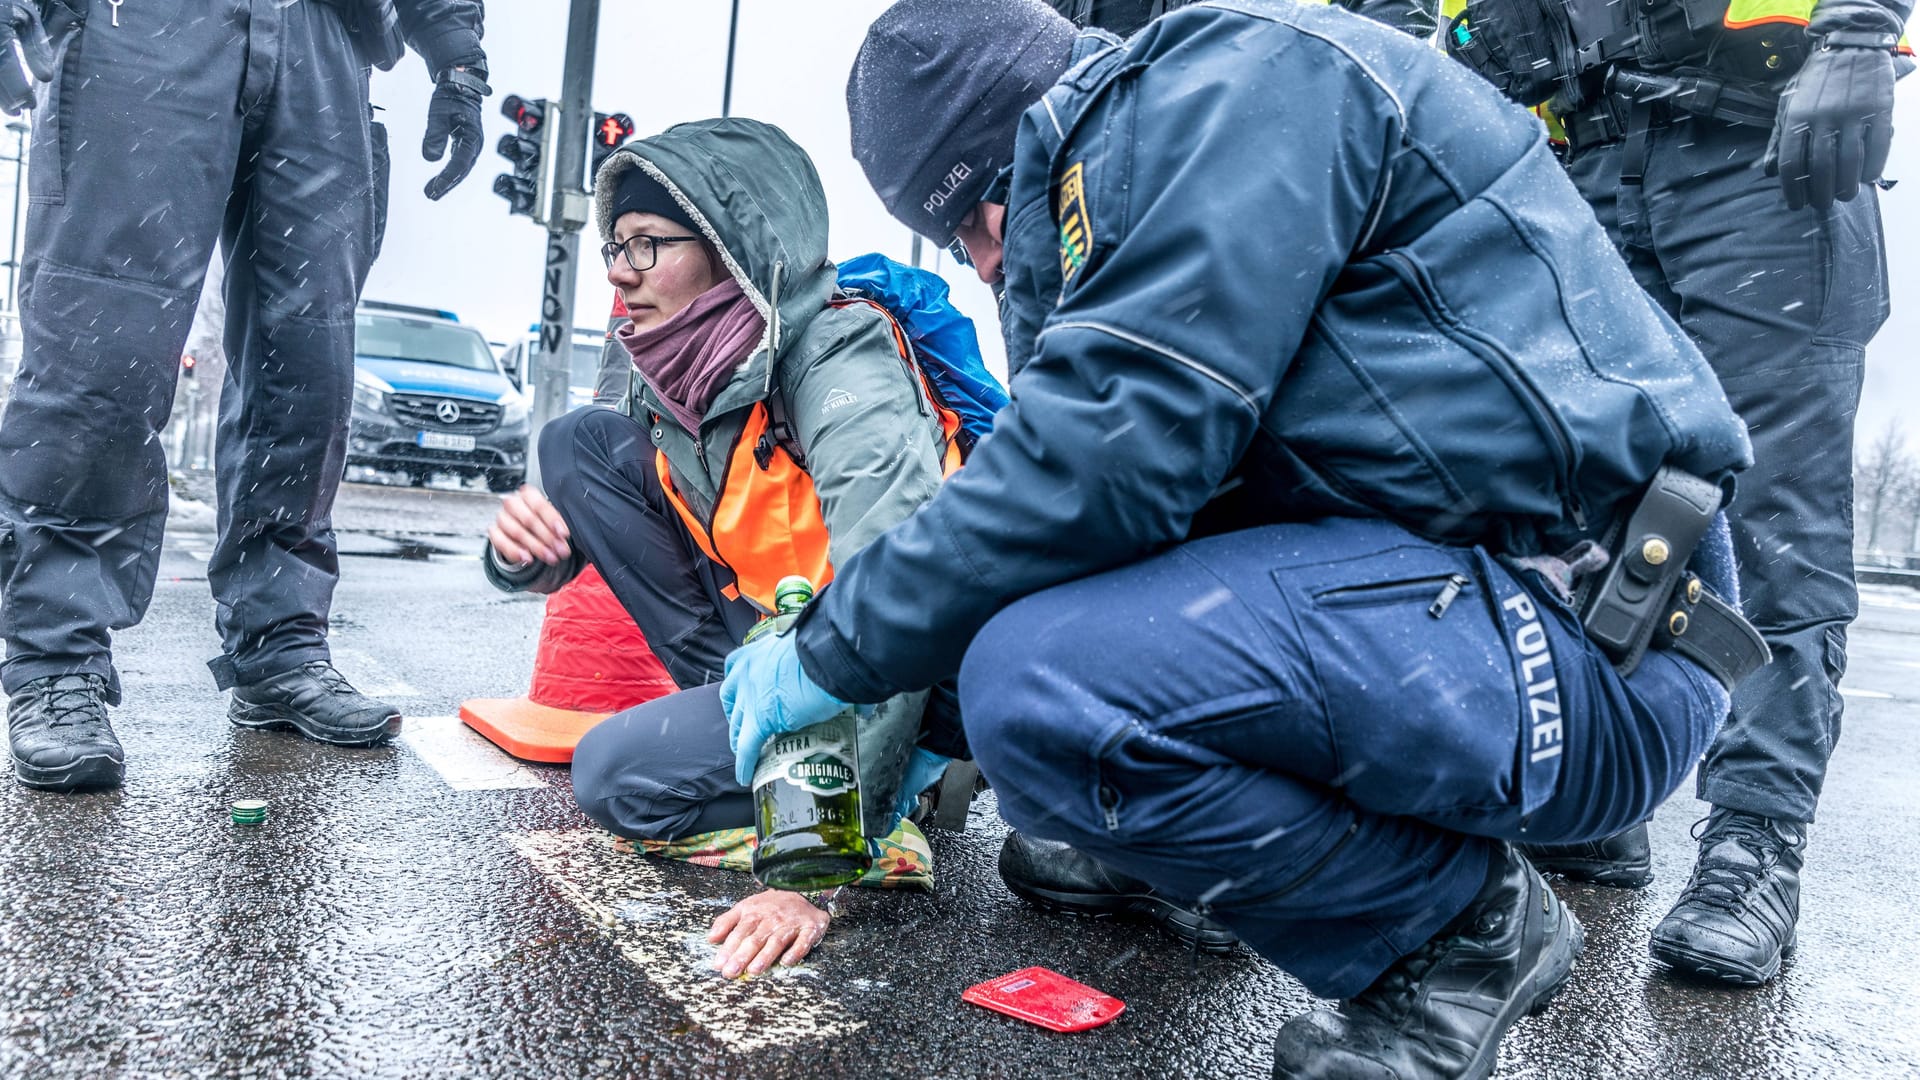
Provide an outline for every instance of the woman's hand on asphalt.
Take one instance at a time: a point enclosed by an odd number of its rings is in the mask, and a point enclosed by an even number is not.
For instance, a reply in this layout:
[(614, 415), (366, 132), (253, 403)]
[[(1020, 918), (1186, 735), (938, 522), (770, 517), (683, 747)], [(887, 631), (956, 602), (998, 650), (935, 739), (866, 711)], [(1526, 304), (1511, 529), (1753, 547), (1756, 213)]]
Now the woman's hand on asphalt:
[(744, 973), (761, 974), (777, 962), (783, 965), (799, 964), (825, 935), (831, 916), (799, 893), (771, 889), (741, 901), (714, 921), (707, 940), (719, 946), (714, 965), (729, 979)]
[(539, 490), (529, 485), (522, 485), (518, 490), (503, 497), (500, 510), (488, 532), (489, 541), (502, 559), (509, 563), (524, 564), (537, 560), (555, 566), (569, 557), (568, 529), (559, 512)]

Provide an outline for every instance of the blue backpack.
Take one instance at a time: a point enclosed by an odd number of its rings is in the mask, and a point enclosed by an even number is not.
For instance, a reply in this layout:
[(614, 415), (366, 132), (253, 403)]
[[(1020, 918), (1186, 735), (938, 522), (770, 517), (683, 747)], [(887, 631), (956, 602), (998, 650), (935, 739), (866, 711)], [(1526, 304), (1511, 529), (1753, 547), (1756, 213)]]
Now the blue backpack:
[(1006, 391), (984, 364), (973, 322), (950, 303), (948, 283), (930, 271), (909, 267), (874, 252), (839, 263), (838, 286), (849, 297), (869, 300), (881, 305), (905, 333), (913, 359), (925, 375), (939, 403), (959, 416), (962, 427), (960, 438), (963, 459), (992, 428), (994, 414), (1010, 402)]

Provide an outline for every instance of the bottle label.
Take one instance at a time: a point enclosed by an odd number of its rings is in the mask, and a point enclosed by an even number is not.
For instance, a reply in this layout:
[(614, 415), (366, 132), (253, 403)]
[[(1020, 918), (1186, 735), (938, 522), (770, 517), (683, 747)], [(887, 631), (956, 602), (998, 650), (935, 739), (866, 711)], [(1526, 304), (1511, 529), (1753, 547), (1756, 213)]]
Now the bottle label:
[(820, 752), (788, 765), (784, 777), (788, 782), (804, 788), (809, 788), (820, 794), (836, 794), (856, 782), (852, 768), (841, 758), (827, 752)]
[(768, 741), (762, 750), (753, 779), (753, 788), (777, 780), (814, 795), (825, 796), (836, 795), (857, 787), (857, 774), (854, 766), (853, 735), (850, 722), (844, 718), (837, 718), (794, 732), (781, 734)]

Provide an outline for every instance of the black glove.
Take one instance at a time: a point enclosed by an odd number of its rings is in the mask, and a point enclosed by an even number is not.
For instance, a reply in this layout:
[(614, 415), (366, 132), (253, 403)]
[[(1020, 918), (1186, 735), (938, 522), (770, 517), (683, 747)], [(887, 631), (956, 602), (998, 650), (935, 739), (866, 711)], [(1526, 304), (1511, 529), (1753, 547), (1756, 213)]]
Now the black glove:
[(440, 74), (431, 100), (422, 148), (424, 159), (437, 162), (447, 150), (447, 143), (451, 138), (452, 150), (444, 169), (425, 185), (425, 193), (429, 199), (438, 200), (460, 183), (469, 173), (479, 157), (484, 140), (481, 104), (492, 89), (485, 82), (485, 70), (475, 65), (449, 67)]
[[(54, 63), (53, 49), (40, 19), (37, 3), (27, 0), (0, 0), (0, 109), (11, 115), (34, 106), (34, 80), (45, 81), (52, 78)], [(19, 54), (26, 60), (26, 70), (16, 61), (13, 46), (17, 42), (20, 46)]]
[(1766, 175), (1779, 177), (1790, 209), (1810, 206), (1823, 210), (1838, 201), (1852, 200), (1861, 184), (1878, 180), (1890, 154), (1895, 83), (1893, 54), (1888, 48), (1835, 47), (1830, 43), (1813, 51), (1783, 94), (1764, 162)]

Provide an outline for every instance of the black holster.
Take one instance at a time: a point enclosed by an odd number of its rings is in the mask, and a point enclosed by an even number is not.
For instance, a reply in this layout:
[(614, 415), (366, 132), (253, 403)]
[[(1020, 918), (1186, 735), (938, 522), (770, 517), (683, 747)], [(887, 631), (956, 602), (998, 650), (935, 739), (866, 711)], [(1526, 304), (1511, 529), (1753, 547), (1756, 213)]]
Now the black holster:
[(1724, 501), (1720, 486), (1672, 467), (1661, 468), (1642, 497), (1608, 537), (1609, 564), (1604, 571), (1588, 578), (1575, 598), (1587, 634), (1609, 656), (1623, 675), (1635, 671), (1649, 647), (1673, 649), (1704, 667), (1730, 689), (1771, 659), (1765, 641), (1734, 607), (1715, 595), (1686, 565)]

